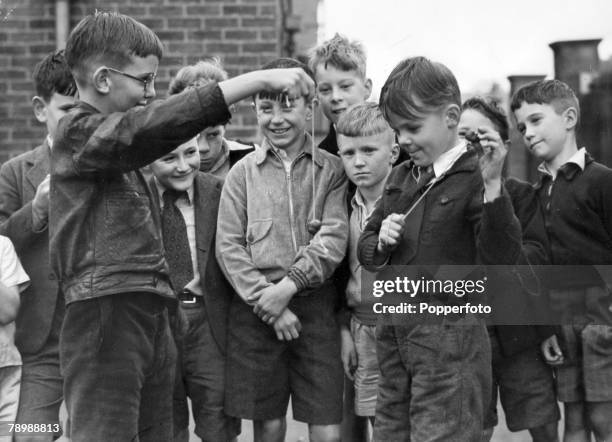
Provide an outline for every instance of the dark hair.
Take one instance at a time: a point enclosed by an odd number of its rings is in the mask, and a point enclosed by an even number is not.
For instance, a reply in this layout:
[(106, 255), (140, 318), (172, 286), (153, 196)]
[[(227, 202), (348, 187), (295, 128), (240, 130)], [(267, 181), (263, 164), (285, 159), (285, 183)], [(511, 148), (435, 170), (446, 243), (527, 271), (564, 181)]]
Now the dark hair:
[(78, 83), (86, 84), (89, 69), (97, 69), (96, 62), (103, 64), (109, 63), (113, 68), (120, 69), (130, 62), (130, 56), (146, 57), (152, 54), (161, 60), (163, 49), (162, 43), (154, 32), (143, 24), (128, 16), (114, 12), (96, 12), (81, 20), (71, 32), (66, 44), (66, 59)]
[(499, 133), (503, 141), (507, 141), (509, 138), (509, 125), (507, 117), (504, 111), (499, 107), (495, 101), (481, 97), (474, 97), (465, 101), (462, 106), (462, 111), (470, 109), (477, 111), (492, 122), (496, 129)]
[[(279, 69), (302, 68), (306, 73), (310, 77), (315, 81), (314, 75), (310, 68), (305, 64), (297, 60), (290, 58), (278, 58), (267, 63), (262, 66), (260, 70)], [(261, 91), (254, 98), (258, 97), (264, 99), (278, 100), (282, 98), (282, 94), (278, 92)]]
[(67, 96), (75, 96), (77, 89), (74, 79), (66, 62), (63, 50), (57, 50), (45, 56), (35, 67), (33, 72), (36, 94), (42, 98), (46, 103), (50, 100), (54, 93), (56, 93)]
[(559, 80), (553, 79), (551, 80), (540, 80), (529, 83), (518, 89), (514, 94), (512, 98), (510, 107), (513, 112), (520, 108), (523, 103), (534, 104), (532, 103), (543, 104), (550, 104), (558, 115), (570, 107), (574, 107), (577, 111), (578, 121), (580, 117), (580, 109), (578, 100), (573, 90), (565, 83)]
[(404, 60), (397, 65), (390, 74), (381, 90), (379, 104), (385, 118), (389, 120), (389, 110), (408, 119), (419, 119), (425, 114), (447, 104), (455, 104), (461, 106), (460, 90), (456, 79), (452, 72), (443, 64), (431, 61), (424, 57), (412, 57)]

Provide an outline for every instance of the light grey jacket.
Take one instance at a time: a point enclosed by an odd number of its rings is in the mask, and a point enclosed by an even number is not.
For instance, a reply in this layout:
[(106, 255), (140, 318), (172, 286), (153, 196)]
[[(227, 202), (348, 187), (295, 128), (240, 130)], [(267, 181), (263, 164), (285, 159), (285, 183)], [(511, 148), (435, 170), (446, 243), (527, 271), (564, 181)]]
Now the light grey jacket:
[[(287, 275), (295, 282), (299, 290), (318, 286), (330, 278), (345, 254), (348, 238), (348, 223), (346, 203), (347, 179), (339, 158), (317, 148), (313, 160), (311, 152), (311, 138), (307, 133), (301, 151), (292, 163), (290, 172), (286, 173), (281, 159), (265, 139), (261, 148), (247, 155), (232, 168), (226, 178), (221, 197), (217, 227), (216, 248), (217, 259), (224, 273), (236, 291), (243, 299), (277, 282)], [(314, 216), (322, 222), (321, 227), (314, 235), (308, 232), (308, 224)], [(313, 204), (312, 170), (315, 166), (315, 195)]]

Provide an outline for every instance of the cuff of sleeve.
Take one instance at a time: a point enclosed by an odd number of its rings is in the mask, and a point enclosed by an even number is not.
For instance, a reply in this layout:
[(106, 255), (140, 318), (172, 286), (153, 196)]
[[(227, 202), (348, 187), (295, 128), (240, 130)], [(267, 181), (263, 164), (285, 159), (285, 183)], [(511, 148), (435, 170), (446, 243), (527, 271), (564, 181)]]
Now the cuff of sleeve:
[[(381, 265), (374, 265), (375, 260), (375, 256), (377, 252), (377, 248), (378, 242), (377, 237), (373, 237), (368, 241), (361, 247), (361, 258), (363, 259), (362, 263), (366, 269), (366, 270), (375, 272), (380, 271), (383, 267), (387, 265), (389, 260), (389, 254)], [(376, 241), (373, 240), (376, 238)]]
[(228, 123), (231, 118), (231, 114), (222, 91), (218, 86), (217, 83), (211, 83), (196, 89), (203, 112), (203, 117), (205, 121), (210, 122), (209, 126)]
[(486, 203), (483, 206), (483, 211), (485, 216), (498, 226), (503, 226), (511, 224), (513, 219), (513, 208), (511, 200), (504, 186), (502, 184), (502, 195), (494, 200)]
[(303, 271), (295, 267), (291, 267), (288, 272), (287, 276), (294, 282), (298, 290), (298, 293), (303, 290), (308, 286), (308, 279)]

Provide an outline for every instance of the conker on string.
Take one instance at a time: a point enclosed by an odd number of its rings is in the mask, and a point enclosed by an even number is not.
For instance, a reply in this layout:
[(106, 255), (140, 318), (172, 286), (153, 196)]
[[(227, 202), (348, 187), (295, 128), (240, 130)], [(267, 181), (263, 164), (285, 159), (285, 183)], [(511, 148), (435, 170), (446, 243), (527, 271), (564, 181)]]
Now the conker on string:
[(315, 219), (308, 222), (307, 225), (308, 232), (313, 235), (315, 235), (320, 229), (322, 225), (322, 224), (321, 220)]

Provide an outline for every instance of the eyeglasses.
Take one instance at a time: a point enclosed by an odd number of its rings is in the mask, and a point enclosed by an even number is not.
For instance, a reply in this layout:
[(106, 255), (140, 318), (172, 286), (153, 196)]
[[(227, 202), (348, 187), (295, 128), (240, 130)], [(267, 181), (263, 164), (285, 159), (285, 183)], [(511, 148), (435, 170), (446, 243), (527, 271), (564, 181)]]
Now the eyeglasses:
[(156, 73), (150, 73), (144, 78), (137, 77), (127, 73), (120, 70), (109, 67), (104, 68), (108, 70), (119, 74), (137, 81), (143, 84), (145, 94), (149, 85), (153, 85), (157, 75)]

